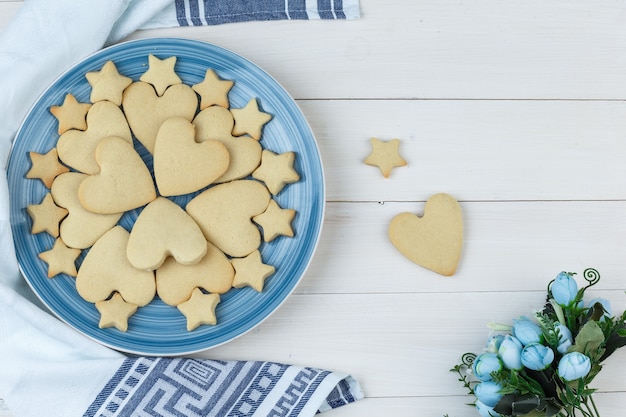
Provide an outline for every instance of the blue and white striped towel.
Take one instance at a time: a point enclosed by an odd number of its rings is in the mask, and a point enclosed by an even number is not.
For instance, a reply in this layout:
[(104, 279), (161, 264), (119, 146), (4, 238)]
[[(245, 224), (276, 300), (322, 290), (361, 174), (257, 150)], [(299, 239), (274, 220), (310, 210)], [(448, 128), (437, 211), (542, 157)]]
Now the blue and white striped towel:
[(334, 0), (275, 0), (253, 1), (237, 0), (229, 2), (216, 2), (193, 0), (177, 0), (175, 5), (177, 12), (178, 23), (182, 26), (188, 26), (209, 25), (256, 20), (313, 19), (353, 19), (359, 16), (358, 3), (352, 1)]
[(363, 398), (358, 382), (346, 374), (305, 367), (257, 361), (217, 361), (187, 358), (126, 357), (79, 334), (43, 310), (19, 273), (10, 229), (8, 193), (5, 167), (12, 140), (23, 117), (44, 88), (69, 66), (105, 45), (113, 43), (140, 28), (232, 23), (253, 20), (299, 19), (353, 19), (359, 16), (358, 0), (204, 0), (93, 0), (80, 2), (73, 0), (25, 0), (16, 16), (0, 36), (0, 176), (0, 394), (15, 417), (142, 416), (310, 416)]

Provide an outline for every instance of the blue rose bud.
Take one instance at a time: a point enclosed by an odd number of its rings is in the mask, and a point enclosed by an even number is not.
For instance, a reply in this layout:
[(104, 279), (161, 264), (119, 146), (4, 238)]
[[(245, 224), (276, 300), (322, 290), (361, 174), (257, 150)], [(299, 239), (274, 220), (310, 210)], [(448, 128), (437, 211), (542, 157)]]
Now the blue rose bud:
[(562, 354), (567, 353), (568, 349), (572, 346), (573, 342), (573, 337), (571, 332), (565, 325), (561, 324), (555, 324), (555, 331), (558, 331), (559, 340), (558, 341), (557, 351)]
[(526, 368), (537, 371), (541, 371), (547, 368), (554, 361), (554, 352), (550, 348), (539, 343), (531, 343), (524, 347), (521, 353), (521, 362)]
[(473, 370), (475, 375), (478, 380), (483, 381), (490, 381), (492, 378), (491, 374), (494, 372), (498, 372), (503, 369), (503, 364), (495, 353), (483, 353), (477, 357), (474, 361), (473, 366)]
[(518, 320), (513, 320), (513, 326), (512, 333), (524, 346), (533, 343), (538, 343), (542, 342), (543, 338), (543, 334), (541, 328), (527, 317), (523, 317)]
[(576, 281), (568, 274), (562, 271), (551, 284), (550, 289), (552, 296), (557, 303), (563, 306), (569, 306), (574, 300), (578, 292), (578, 287)]
[(522, 345), (520, 341), (516, 338), (510, 335), (506, 335), (503, 340), (499, 349), (498, 354), (503, 363), (506, 368), (513, 370), (518, 370), (522, 369), (521, 357)]
[(489, 338), (486, 347), (487, 352), (496, 353), (497, 353), (502, 341), (505, 337), (502, 335), (494, 335)]
[(601, 320), (605, 320), (606, 318), (610, 318), (612, 315), (612, 311), (610, 303), (610, 301), (603, 298), (595, 298), (591, 300), (588, 303), (587, 307), (589, 308), (593, 308), (593, 307), (596, 303), (600, 303), (605, 311), (601, 319)]
[(474, 393), (477, 399), (485, 405), (489, 407), (495, 407), (498, 402), (499, 402), (503, 395), (501, 392), (502, 386), (496, 382), (490, 381), (486, 381), (478, 384), (474, 387)]
[(571, 352), (564, 355), (559, 362), (558, 367), (558, 374), (564, 381), (573, 381), (585, 377), (591, 371), (591, 363), (590, 358), (583, 354), (578, 352)]
[(490, 407), (478, 400), (476, 400), (475, 403), (476, 408), (482, 417), (501, 417), (501, 415), (495, 411), (494, 411), (493, 407)]

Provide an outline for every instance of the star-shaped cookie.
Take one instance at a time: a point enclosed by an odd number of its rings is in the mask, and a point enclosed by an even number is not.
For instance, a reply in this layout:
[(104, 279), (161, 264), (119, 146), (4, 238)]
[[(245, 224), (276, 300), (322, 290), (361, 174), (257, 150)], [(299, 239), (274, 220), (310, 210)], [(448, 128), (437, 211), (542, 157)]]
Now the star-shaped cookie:
[(61, 273), (63, 273), (75, 277), (77, 273), (75, 262), (81, 252), (81, 249), (68, 248), (61, 239), (56, 239), (52, 249), (39, 254), (38, 257), (48, 264), (48, 270), (47, 275), (49, 279)]
[(286, 152), (281, 154), (277, 154), (265, 148), (262, 153), (260, 166), (252, 173), (252, 177), (265, 183), (270, 192), (275, 196), (288, 184), (296, 182), (301, 178), (298, 173), (294, 168), (295, 156), (295, 152)]
[(60, 135), (70, 129), (87, 130), (86, 115), (91, 106), (91, 103), (81, 103), (69, 92), (65, 97), (62, 105), (58, 106), (51, 106), (50, 111), (58, 121), (58, 134)]
[(269, 204), (264, 213), (253, 217), (253, 221), (262, 227), (263, 231), (263, 237), (265, 242), (269, 242), (280, 236), (294, 237), (294, 233), (292, 228), (291, 223), (296, 213), (296, 211), (292, 209), (282, 209), (275, 200), (270, 200)]
[(125, 88), (129, 86), (132, 82), (131, 78), (124, 76), (119, 73), (115, 64), (111, 61), (107, 61), (103, 66), (100, 71), (87, 72), (85, 76), (92, 89), (90, 96), (90, 101), (94, 103), (101, 101), (107, 100), (119, 106), (122, 104), (122, 94)]
[(237, 109), (237, 108), (231, 110), (235, 123), (232, 134), (238, 136), (247, 134), (256, 140), (260, 140), (262, 131), (264, 125), (271, 120), (272, 116), (268, 113), (261, 111), (258, 106), (256, 98), (253, 98), (247, 103), (245, 107)]
[(176, 306), (187, 319), (187, 330), (190, 331), (203, 324), (210, 325), (215, 325), (217, 321), (215, 313), (215, 309), (220, 300), (219, 294), (214, 294), (210, 293), (206, 294), (198, 288), (195, 288), (192, 293), (191, 297), (186, 301)]
[(53, 148), (45, 154), (41, 154), (36, 152), (29, 152), (29, 156), (31, 160), (31, 167), (27, 173), (25, 178), (34, 179), (40, 179), (45, 184), (47, 188), (50, 188), (54, 179), (59, 175), (66, 172), (69, 172), (69, 168), (61, 164), (58, 157), (58, 153), (56, 148)]
[(395, 139), (388, 141), (382, 141), (376, 138), (371, 138), (372, 150), (371, 154), (364, 160), (365, 164), (379, 167), (382, 174), (385, 178), (388, 178), (393, 168), (398, 167), (405, 166), (407, 163), (399, 154), (400, 139)]
[(99, 323), (99, 328), (105, 328), (114, 327), (123, 332), (126, 332), (128, 328), (128, 320), (137, 310), (138, 306), (134, 304), (126, 302), (118, 292), (114, 292), (113, 296), (109, 299), (96, 302), (95, 306), (100, 313), (101, 317)]
[(225, 108), (229, 108), (229, 103), (228, 94), (234, 84), (234, 82), (230, 80), (223, 80), (211, 69), (207, 69), (204, 80), (201, 82), (192, 86), (192, 89), (199, 94), (201, 99), (200, 104), (200, 110), (202, 110), (213, 105), (217, 105)]
[(259, 292), (263, 291), (265, 279), (275, 272), (275, 267), (263, 263), (260, 252), (257, 250), (243, 258), (233, 258), (231, 262), (235, 270), (235, 275), (233, 281), (233, 287), (238, 288), (242, 288), (246, 286), (250, 286)]
[(182, 81), (176, 73), (174, 69), (176, 63), (177, 57), (173, 56), (162, 60), (151, 54), (148, 57), (149, 63), (149, 67), (147, 71), (140, 76), (140, 81), (142, 81), (153, 85), (156, 91), (158, 96), (162, 96), (165, 91), (169, 86), (182, 83)]
[(65, 209), (56, 205), (51, 194), (47, 193), (40, 204), (27, 205), (26, 209), (32, 220), (31, 234), (46, 232), (55, 238), (59, 236), (59, 225), (62, 219), (68, 215), (68, 210)]

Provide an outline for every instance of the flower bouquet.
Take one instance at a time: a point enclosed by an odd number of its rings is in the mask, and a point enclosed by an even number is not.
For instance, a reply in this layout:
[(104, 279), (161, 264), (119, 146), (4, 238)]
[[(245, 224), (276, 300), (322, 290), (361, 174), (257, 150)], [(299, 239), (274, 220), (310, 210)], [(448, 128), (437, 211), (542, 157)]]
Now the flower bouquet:
[(462, 357), (462, 362), (450, 370), (459, 374), (462, 383), (476, 399), (473, 404), (482, 417), (517, 416), (600, 417), (592, 396), (594, 389), (589, 386), (602, 368), (602, 363), (617, 349), (626, 345), (626, 312), (617, 317), (612, 315), (610, 303), (604, 299), (585, 300), (585, 290), (600, 281), (599, 273), (593, 269), (586, 269), (582, 275), (588, 284), (579, 290), (573, 273), (562, 272), (548, 284), (547, 300), (543, 309), (534, 313), (531, 317), (522, 317), (513, 321), (513, 325), (489, 324), (493, 332), (488, 341), (484, 352), (478, 355), (467, 353)]

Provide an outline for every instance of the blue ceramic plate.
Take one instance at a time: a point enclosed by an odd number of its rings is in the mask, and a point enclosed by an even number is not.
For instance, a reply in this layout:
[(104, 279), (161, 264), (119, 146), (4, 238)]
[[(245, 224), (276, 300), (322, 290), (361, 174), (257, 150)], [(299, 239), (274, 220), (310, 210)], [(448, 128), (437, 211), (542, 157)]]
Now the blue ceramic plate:
[[(322, 225), (324, 210), (324, 178), (318, 147), (308, 123), (292, 98), (271, 76), (243, 57), (214, 45), (192, 40), (164, 38), (132, 41), (104, 49), (85, 59), (64, 74), (45, 91), (30, 111), (16, 137), (8, 165), (8, 176), (11, 199), (11, 222), (19, 264), (26, 279), (34, 291), (49, 308), (64, 321), (85, 335), (107, 346), (126, 352), (145, 355), (175, 355), (192, 353), (225, 343), (243, 334), (259, 324), (278, 308), (294, 289), (307, 269), (317, 244)], [(231, 108), (241, 108), (251, 99), (256, 97), (262, 110), (272, 115), (273, 119), (265, 125), (261, 142), (263, 148), (278, 153), (293, 151), (297, 154), (295, 166), (301, 177), (299, 182), (288, 185), (275, 198), (281, 207), (295, 209), (297, 214), (292, 224), (295, 234), (294, 238), (280, 237), (260, 248), (264, 262), (275, 267), (275, 273), (266, 280), (264, 292), (258, 293), (251, 288), (233, 289), (224, 295), (216, 310), (218, 324), (214, 326), (201, 326), (190, 332), (186, 330), (186, 319), (177, 309), (166, 305), (157, 298), (130, 318), (128, 331), (124, 333), (114, 328), (98, 329), (99, 314), (94, 305), (83, 300), (76, 292), (74, 278), (64, 275), (47, 278), (47, 265), (38, 258), (38, 254), (52, 247), (54, 240), (48, 233), (30, 234), (31, 220), (25, 209), (27, 205), (40, 203), (47, 190), (41, 181), (24, 178), (31, 165), (28, 151), (44, 153), (57, 145), (57, 121), (49, 111), (50, 106), (61, 104), (66, 94), (71, 93), (81, 102), (89, 102), (90, 87), (85, 78), (85, 72), (100, 70), (106, 61), (113, 60), (120, 73), (136, 81), (147, 69), (148, 53), (160, 58), (177, 56), (175, 70), (185, 84), (192, 85), (202, 81), (207, 69), (212, 68), (221, 78), (235, 81), (229, 95)], [(120, 224), (130, 231), (139, 209), (123, 215)], [(135, 141), (137, 151), (151, 164), (146, 151)], [(188, 196), (177, 200), (183, 206), (189, 200)]]

